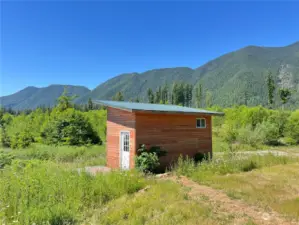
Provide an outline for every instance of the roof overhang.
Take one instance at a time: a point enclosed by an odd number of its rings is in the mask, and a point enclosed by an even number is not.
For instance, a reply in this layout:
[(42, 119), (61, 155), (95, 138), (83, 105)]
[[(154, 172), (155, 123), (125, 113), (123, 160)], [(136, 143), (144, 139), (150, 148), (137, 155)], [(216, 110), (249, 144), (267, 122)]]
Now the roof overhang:
[(108, 107), (117, 109), (122, 110), (129, 112), (143, 113), (162, 114), (171, 114), (190, 115), (201, 115), (220, 116), (224, 116), (224, 113), (222, 112), (207, 111), (199, 112), (190, 112), (178, 111), (170, 110), (172, 111), (163, 110), (159, 110), (141, 109), (133, 109), (128, 107), (122, 106), (118, 106), (107, 103), (105, 101), (97, 100), (93, 100), (94, 103)]

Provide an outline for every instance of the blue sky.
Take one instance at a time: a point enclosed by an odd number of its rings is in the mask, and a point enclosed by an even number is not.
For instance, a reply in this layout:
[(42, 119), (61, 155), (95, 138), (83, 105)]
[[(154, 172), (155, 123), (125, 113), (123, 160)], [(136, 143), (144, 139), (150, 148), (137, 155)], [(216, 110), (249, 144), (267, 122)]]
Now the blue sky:
[(284, 46), (299, 40), (299, 3), (293, 2), (286, 3), (264, 2), (217, 2), (212, 3), (202, 2), (99, 2), (92, 1), (86, 2), (55, 1), (47, 2), (29, 2), (1, 1), (1, 61), (0, 70), (1, 81), (0, 95), (8, 95), (28, 86), (35, 86), (40, 87), (52, 84), (65, 84), (84, 85), (91, 89), (110, 78), (122, 73), (133, 72), (142, 72), (150, 69), (180, 66), (195, 68), (225, 53), (250, 45), (273, 46)]

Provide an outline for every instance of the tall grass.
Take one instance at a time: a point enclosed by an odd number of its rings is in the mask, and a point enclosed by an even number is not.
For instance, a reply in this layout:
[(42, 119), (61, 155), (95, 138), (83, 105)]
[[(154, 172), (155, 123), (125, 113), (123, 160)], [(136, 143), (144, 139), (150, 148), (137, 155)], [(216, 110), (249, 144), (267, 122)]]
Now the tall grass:
[(4, 152), (13, 156), (17, 159), (24, 159), (26, 160), (31, 159), (48, 160), (67, 164), (71, 163), (76, 164), (73, 166), (97, 165), (104, 165), (106, 160), (105, 157), (105, 146), (94, 145), (92, 146), (78, 146), (80, 147), (72, 146), (53, 146), (38, 144), (32, 144), (29, 148), (23, 149), (4, 149)]
[(101, 206), (111, 200), (125, 194), (133, 193), (140, 189), (144, 186), (146, 181), (136, 173), (132, 172), (114, 172), (93, 176), (75, 171), (68, 170), (51, 161), (29, 160), (14, 160), (11, 166), (6, 167), (0, 171), (0, 224), (6, 224), (10, 223), (21, 224), (73, 224), (81, 221), (88, 212), (93, 209)]
[(250, 155), (252, 156), (241, 155), (227, 154), (222, 158), (215, 159), (207, 161), (204, 161), (198, 164), (196, 164), (193, 160), (188, 158), (184, 159), (180, 157), (177, 164), (173, 168), (176, 174), (180, 175), (184, 175), (192, 178), (198, 181), (204, 181), (205, 179), (214, 175), (222, 175), (252, 171), (250, 170), (281, 164), (286, 164), (292, 162), (298, 162), (298, 159), (286, 156), (276, 156), (270, 153), (265, 155)]

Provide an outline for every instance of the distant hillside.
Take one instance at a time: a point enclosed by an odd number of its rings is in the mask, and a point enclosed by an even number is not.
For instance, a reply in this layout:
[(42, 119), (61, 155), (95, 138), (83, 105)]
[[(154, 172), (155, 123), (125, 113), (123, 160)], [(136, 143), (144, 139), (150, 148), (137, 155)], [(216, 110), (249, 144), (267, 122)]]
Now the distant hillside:
[[(272, 72), (278, 86), (282, 83), (283, 76), (287, 76), (291, 84), (293, 92), (292, 98), (289, 102), (289, 107), (299, 107), (299, 41), (293, 44), (285, 47), (267, 47), (249, 46), (227, 54), (215, 59), (196, 69), (182, 67), (159, 69), (152, 70), (141, 73), (132, 73), (119, 75), (101, 84), (84, 97), (77, 99), (77, 103), (86, 102), (89, 97), (93, 99), (111, 99), (114, 94), (118, 91), (122, 92), (126, 100), (133, 99), (137, 96), (146, 102), (146, 92), (149, 87), (155, 90), (158, 86), (166, 83), (170, 84), (174, 81), (183, 81), (193, 84), (202, 83), (205, 90), (212, 92), (213, 99), (213, 103), (223, 106), (230, 106), (236, 104), (244, 104), (246, 95), (248, 105), (267, 104), (267, 89), (265, 85), (265, 81), (268, 69)], [(278, 104), (280, 99), (277, 99)]]
[[(75, 100), (76, 103), (86, 103), (89, 98), (96, 99), (111, 99), (118, 91), (122, 92), (126, 100), (134, 99), (138, 96), (141, 101), (147, 101), (146, 93), (148, 88), (156, 90), (158, 86), (166, 84), (171, 84), (175, 81), (183, 81), (195, 85), (202, 82), (205, 94), (207, 90), (212, 93), (212, 100), (213, 104), (227, 107), (235, 104), (242, 104), (246, 103), (251, 106), (267, 103), (267, 90), (265, 81), (268, 71), (271, 71), (276, 83), (276, 93), (280, 87), (287, 85), (292, 91), (292, 97), (287, 106), (289, 108), (299, 108), (299, 41), (291, 45), (283, 47), (267, 47), (249, 46), (233, 52), (221, 56), (195, 69), (184, 67), (180, 67), (159, 69), (155, 69), (141, 73), (130, 73), (122, 74), (106, 81), (90, 92), (87, 88), (71, 86), (77, 90), (68, 89), (81, 97)], [(63, 85), (55, 85), (40, 89), (29, 87), (15, 94), (0, 98), (0, 101), (4, 106), (19, 109), (30, 108), (34, 108), (40, 105), (53, 105), (57, 97), (63, 92)], [(280, 101), (276, 95), (276, 107), (280, 106)]]
[(65, 87), (67, 87), (68, 92), (72, 95), (83, 96), (91, 91), (87, 88), (82, 86), (62, 85), (52, 85), (42, 88), (32, 87), (28, 87), (14, 94), (7, 96), (0, 97), (0, 105), (6, 108), (10, 108), (16, 110), (33, 109), (39, 106), (43, 106), (50, 107), (54, 106), (58, 97), (63, 93)]
[(116, 92), (121, 91), (124, 95), (127, 100), (131, 98), (141, 97), (145, 97), (145, 94), (148, 88), (156, 89), (158, 85), (166, 83), (171, 83), (174, 81), (185, 81), (187, 77), (191, 76), (194, 71), (192, 69), (185, 67), (178, 67), (176, 68), (156, 69), (145, 72), (141, 74), (137, 73), (123, 74), (109, 80), (102, 84), (97, 87), (84, 97), (77, 99), (77, 103), (82, 103), (87, 102), (88, 98), (97, 99), (111, 99), (111, 97), (115, 95)]

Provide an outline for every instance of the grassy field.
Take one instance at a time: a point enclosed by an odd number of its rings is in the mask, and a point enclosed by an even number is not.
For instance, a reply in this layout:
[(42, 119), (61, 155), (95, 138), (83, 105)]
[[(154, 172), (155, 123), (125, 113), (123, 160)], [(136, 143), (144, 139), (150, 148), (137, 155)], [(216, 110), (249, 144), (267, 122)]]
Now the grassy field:
[(72, 167), (76, 168), (86, 166), (101, 165), (105, 165), (106, 160), (105, 147), (104, 145), (82, 146), (78, 147), (72, 146), (51, 146), (39, 144), (33, 144), (28, 148), (24, 149), (20, 149), (0, 148), (0, 152), (3, 152), (7, 154), (11, 154), (15, 159), (27, 160), (36, 159), (46, 161), (52, 161), (65, 166)]
[[(263, 156), (251, 156), (248, 158), (238, 158), (230, 160), (226, 159), (210, 163), (204, 163), (199, 166), (187, 161), (181, 161), (172, 174), (175, 176), (186, 175), (201, 185), (212, 187), (217, 194), (217, 190), (223, 190), (226, 197), (232, 201), (241, 200), (242, 204), (247, 205), (255, 210), (274, 211), (286, 221), (295, 220), (299, 221), (298, 209), (299, 175), (299, 159), (288, 157), (275, 156), (270, 154)], [(221, 202), (224, 199), (213, 201), (201, 193), (195, 193), (189, 187), (177, 184), (176, 182), (157, 179), (149, 179), (146, 190), (130, 195), (125, 195), (108, 203), (104, 208), (96, 209), (92, 217), (85, 221), (89, 224), (249, 224), (265, 224), (262, 222), (255, 222), (256, 218), (252, 218), (246, 214), (246, 208), (244, 208), (244, 214), (236, 211), (227, 209)]]
[(234, 199), (241, 199), (247, 202), (267, 209), (269, 207), (282, 214), (288, 217), (297, 219), (299, 222), (299, 163), (291, 163), (293, 164), (282, 165), (278, 165), (264, 168), (246, 173), (230, 174), (226, 176), (216, 175), (208, 177), (198, 182), (208, 185), (215, 188), (224, 190), (228, 195), (230, 197)]
[(93, 209), (101, 207), (111, 200), (119, 197), (125, 194), (130, 194), (139, 190), (145, 186), (146, 180), (140, 174), (133, 172), (124, 172), (116, 171), (105, 174), (99, 174), (96, 176), (92, 176), (83, 172), (79, 173), (75, 170), (71, 170), (61, 165), (51, 161), (44, 161), (43, 160), (14, 160), (11, 165), (6, 167), (0, 171), (0, 224), (76, 224), (86, 218)]
[[(155, 176), (145, 176), (135, 171), (123, 172), (116, 171), (110, 173), (93, 176), (83, 173), (79, 173), (74, 169), (89, 165), (105, 165), (105, 146), (75, 147), (34, 145), (27, 149), (2, 149), (0, 156), (0, 161), (9, 155), (11, 160), (0, 171), (0, 224), (7, 224), (83, 224), (205, 224), (264, 224), (257, 221), (249, 215), (241, 214), (236, 211), (226, 209), (219, 200), (215, 201), (199, 193), (193, 191), (188, 187), (171, 180), (160, 179)], [(299, 220), (299, 159), (293, 156), (275, 156), (270, 154), (260, 155), (239, 156), (232, 154), (225, 154), (220, 158), (215, 157), (211, 162), (204, 162), (198, 165), (189, 160), (180, 160), (171, 173), (174, 177), (184, 175), (195, 181), (199, 186), (212, 188), (216, 192), (223, 191), (226, 197), (234, 201), (240, 201), (249, 207), (257, 207), (263, 211), (273, 210), (287, 220)], [(297, 147), (284, 149), (284, 151), (294, 153), (299, 152)]]
[(240, 199), (248, 203), (262, 208), (266, 210), (271, 209), (283, 215), (285, 218), (297, 220), (299, 224), (299, 158), (288, 156), (276, 156), (269, 154), (262, 156), (254, 155), (245, 157), (239, 157), (236, 159), (227, 159), (227, 158), (216, 160), (211, 163), (204, 163), (197, 165), (189, 161), (181, 161), (175, 170), (177, 175), (185, 175), (200, 184), (209, 186), (216, 189), (223, 190), (232, 199)]
[(158, 182), (152, 182), (147, 191), (137, 193), (134, 196), (126, 195), (109, 203), (106, 207), (95, 211), (93, 216), (86, 223), (93, 224), (161, 224), (165, 225), (176, 224), (226, 224), (231, 222), (235, 215), (231, 214), (223, 214), (216, 211), (213, 206), (208, 203), (204, 198), (197, 200), (191, 199), (188, 195), (188, 190), (181, 187), (180, 185), (170, 181), (162, 181)]

